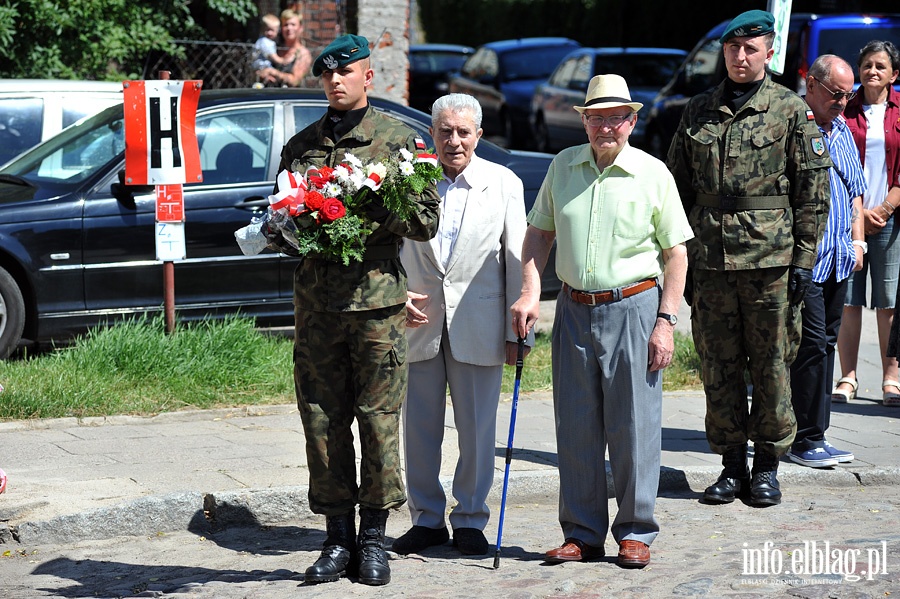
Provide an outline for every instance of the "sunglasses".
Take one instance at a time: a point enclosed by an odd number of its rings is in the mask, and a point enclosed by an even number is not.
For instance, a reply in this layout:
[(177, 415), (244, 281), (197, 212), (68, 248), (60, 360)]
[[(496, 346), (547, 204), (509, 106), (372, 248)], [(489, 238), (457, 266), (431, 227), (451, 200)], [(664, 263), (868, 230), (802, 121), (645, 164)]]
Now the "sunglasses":
[(846, 99), (848, 101), (853, 99), (857, 94), (856, 92), (849, 92), (833, 91), (820, 80), (813, 76), (811, 78), (817, 81), (827, 92), (831, 94), (833, 100), (837, 102), (841, 101), (842, 99)]

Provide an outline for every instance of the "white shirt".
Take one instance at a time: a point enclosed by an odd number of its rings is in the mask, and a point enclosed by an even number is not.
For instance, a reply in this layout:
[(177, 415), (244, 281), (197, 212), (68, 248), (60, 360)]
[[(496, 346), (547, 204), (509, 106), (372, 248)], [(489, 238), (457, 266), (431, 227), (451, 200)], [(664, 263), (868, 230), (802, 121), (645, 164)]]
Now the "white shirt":
[(886, 199), (889, 187), (885, 151), (885, 142), (884, 123), (886, 103), (872, 105), (863, 105), (863, 111), (868, 123), (865, 152), (864, 171), (867, 189), (863, 196), (864, 208), (872, 209), (880, 205)]
[(441, 198), (441, 211), (437, 236), (440, 249), (440, 258), (442, 265), (446, 268), (459, 233), (462, 219), (471, 186), (465, 178), (465, 169), (452, 181), (445, 175), (438, 183), (438, 191)]

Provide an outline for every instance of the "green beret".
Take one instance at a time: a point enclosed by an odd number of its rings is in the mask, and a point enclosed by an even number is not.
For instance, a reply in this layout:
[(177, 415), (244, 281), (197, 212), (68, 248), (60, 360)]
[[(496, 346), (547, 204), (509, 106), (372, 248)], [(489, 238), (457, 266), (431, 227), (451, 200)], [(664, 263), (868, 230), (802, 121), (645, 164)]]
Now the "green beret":
[(722, 43), (733, 37), (756, 37), (768, 34), (774, 32), (775, 20), (774, 15), (770, 12), (756, 9), (744, 12), (736, 17), (729, 23), (720, 39)]
[(312, 66), (312, 74), (318, 78), (324, 70), (333, 70), (369, 56), (370, 52), (368, 40), (364, 37), (351, 34), (347, 34), (339, 37), (329, 44), (315, 60)]

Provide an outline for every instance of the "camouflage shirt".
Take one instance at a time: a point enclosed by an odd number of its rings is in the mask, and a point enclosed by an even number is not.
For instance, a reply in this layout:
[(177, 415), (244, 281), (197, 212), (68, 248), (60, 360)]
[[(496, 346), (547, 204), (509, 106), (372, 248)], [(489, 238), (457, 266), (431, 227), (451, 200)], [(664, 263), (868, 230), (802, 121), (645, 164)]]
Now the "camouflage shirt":
[[(668, 153), (667, 164), (673, 174), (695, 237), (687, 242), (690, 267), (708, 270), (739, 270), (792, 265), (812, 270), (816, 257), (816, 243), (824, 233), (830, 201), (828, 169), (832, 164), (822, 136), (805, 102), (796, 94), (767, 77), (757, 91), (735, 114), (723, 99), (724, 84), (692, 98), (686, 108)], [(710, 195), (739, 201), (735, 208), (707, 206)]]
[[(308, 257), (301, 259), (294, 274), (294, 301), (296, 306), (313, 311), (339, 312), (376, 309), (406, 303), (406, 276), (399, 259), (399, 244), (403, 237), (423, 242), (433, 237), (437, 230), (439, 213), (439, 198), (435, 185), (430, 185), (417, 199), (419, 210), (406, 222), (390, 215), (375, 223), (365, 242), (367, 249), (393, 255), (344, 265), (338, 262)], [(282, 150), (279, 172), (288, 168), (302, 173), (312, 166), (335, 166), (344, 160), (344, 152), (350, 152), (365, 164), (386, 158), (404, 148), (415, 154), (417, 134), (399, 121), (377, 111), (370, 105), (360, 123), (334, 143), (324, 134), (325, 116), (291, 138)], [(292, 253), (290, 246), (277, 248), (286, 253)]]

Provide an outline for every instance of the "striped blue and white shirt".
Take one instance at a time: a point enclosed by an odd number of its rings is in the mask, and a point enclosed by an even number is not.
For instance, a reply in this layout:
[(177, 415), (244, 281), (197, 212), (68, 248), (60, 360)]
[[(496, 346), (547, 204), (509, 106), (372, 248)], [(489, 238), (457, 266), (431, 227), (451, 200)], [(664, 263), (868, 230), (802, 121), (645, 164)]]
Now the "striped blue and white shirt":
[(866, 185), (857, 147), (843, 117), (839, 116), (833, 120), (830, 133), (823, 136), (834, 165), (829, 170), (829, 178), (831, 193), (831, 203), (824, 234), (817, 247), (817, 257), (813, 272), (813, 280), (818, 283), (825, 282), (834, 269), (836, 281), (841, 281), (849, 277), (855, 263), (855, 251), (852, 244), (851, 231), (852, 200), (864, 192)]

